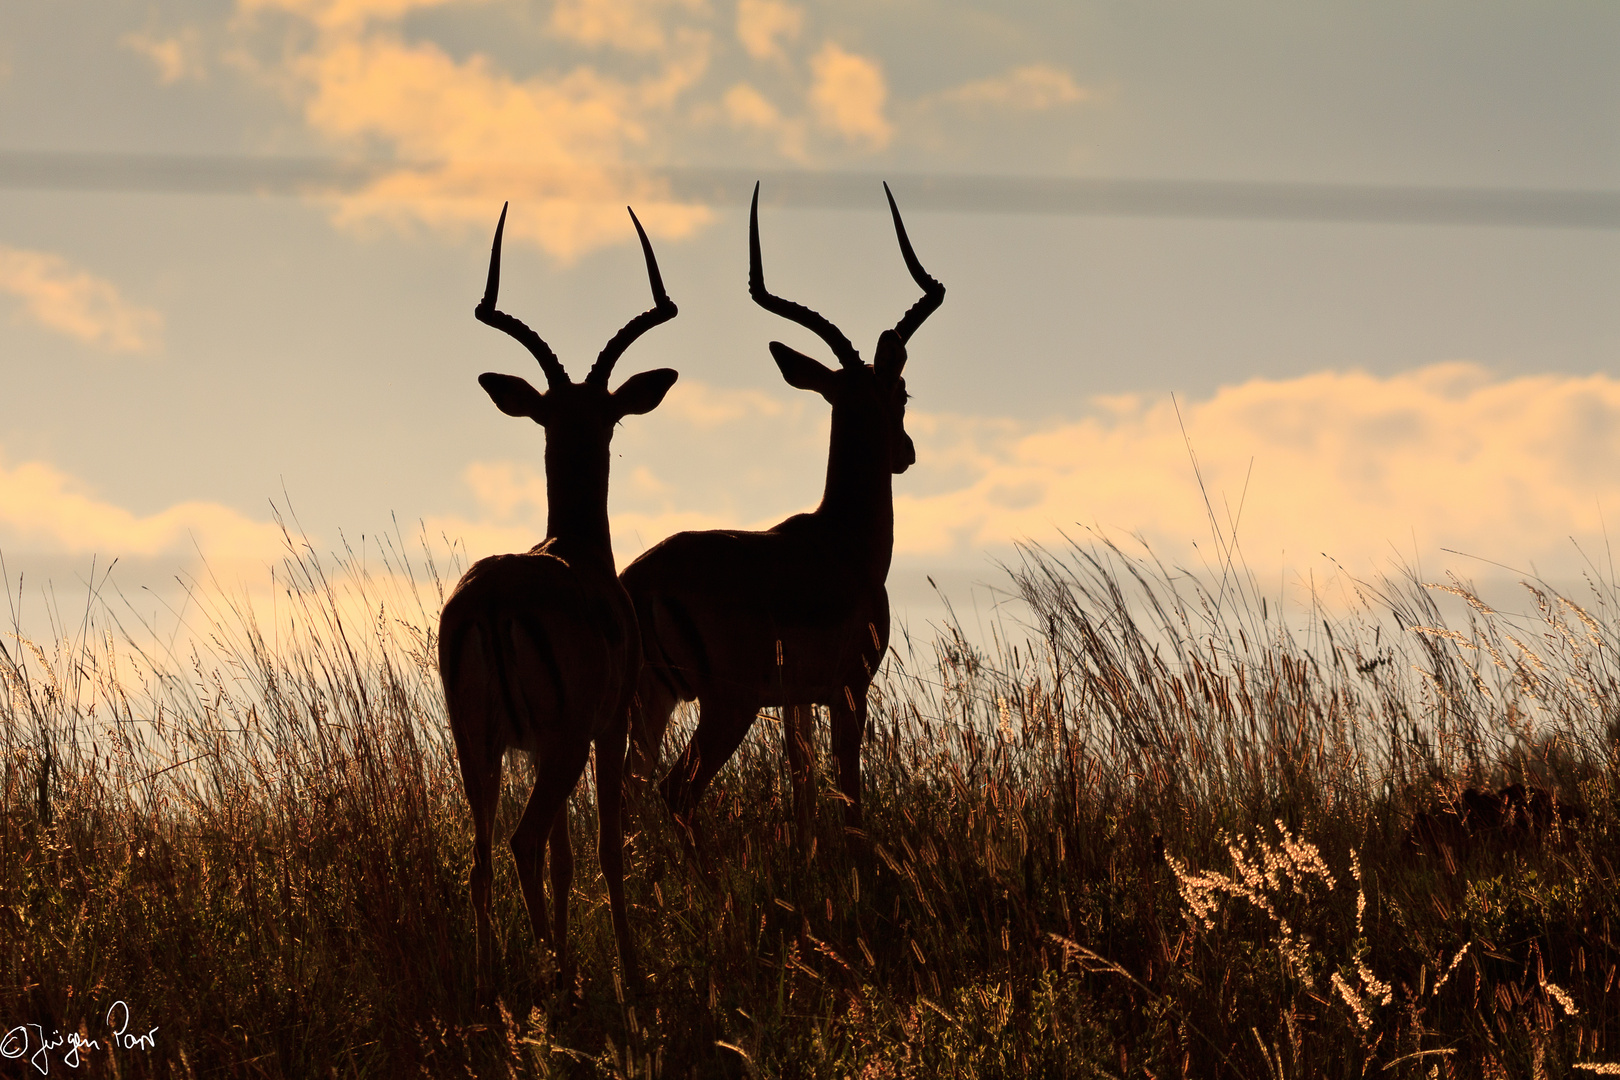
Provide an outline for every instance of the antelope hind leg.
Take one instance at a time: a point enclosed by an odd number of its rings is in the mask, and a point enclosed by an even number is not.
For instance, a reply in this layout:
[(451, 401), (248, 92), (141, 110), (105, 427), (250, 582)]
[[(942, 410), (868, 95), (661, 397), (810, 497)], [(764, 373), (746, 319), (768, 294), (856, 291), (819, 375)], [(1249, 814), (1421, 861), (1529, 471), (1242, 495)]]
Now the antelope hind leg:
[(493, 1002), (493, 972), (495, 961), (495, 947), (491, 911), (493, 871), (492, 864), (492, 838), (501, 782), (501, 760), (498, 756), (491, 762), (473, 761), (465, 750), (458, 754), (475, 830), (474, 861), (470, 883), (470, 891), (475, 920), (476, 940), (476, 994), (480, 1005)]
[(697, 861), (712, 889), (719, 884), (707, 857), (707, 844), (697, 817), (698, 804), (715, 776), (740, 745), (752, 725), (757, 710), (754, 702), (740, 703), (733, 701), (700, 699), (699, 721), (690, 741), (661, 787), (665, 802), (679, 829), (688, 852)]
[[(547, 906), (540, 875), (548, 836), (555, 837), (560, 817), (566, 847), (566, 802), (583, 771), (589, 751), (589, 742), (582, 742), (576, 746), (553, 747), (551, 753), (534, 755), (536, 779), (528, 804), (510, 842), (532, 927), (537, 941), (554, 947), (560, 977), (565, 967), (566, 939), (553, 940), (547, 917)], [(565, 930), (567, 885), (571, 878), (572, 866), (570, 852), (567, 868), (568, 877), (554, 899), (562, 910), (558, 927)], [(553, 884), (555, 889), (560, 868), (553, 862)], [(553, 859), (560, 853), (554, 845)]]
[(867, 716), (867, 687), (862, 686), (857, 690), (851, 687), (850, 694), (855, 707), (851, 709), (846, 701), (838, 701), (830, 706), (832, 752), (838, 761), (839, 771), (838, 784), (845, 801), (844, 819), (846, 827), (858, 829), (864, 828), (861, 801), (860, 752)]
[(566, 800), (556, 812), (549, 835), (550, 874), (554, 929), (552, 939), (557, 968), (556, 985), (559, 991), (567, 992), (572, 989), (575, 975), (568, 946), (568, 925), (569, 903), (574, 866), (569, 828)]

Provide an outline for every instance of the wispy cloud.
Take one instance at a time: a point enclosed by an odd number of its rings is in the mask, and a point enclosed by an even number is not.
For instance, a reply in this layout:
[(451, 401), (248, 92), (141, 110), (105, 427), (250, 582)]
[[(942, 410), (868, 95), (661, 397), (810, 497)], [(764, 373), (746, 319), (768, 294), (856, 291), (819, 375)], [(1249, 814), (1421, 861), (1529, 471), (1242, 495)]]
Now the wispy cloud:
[(97, 348), (112, 352), (147, 352), (159, 348), (164, 322), (160, 312), (128, 302), (113, 283), (77, 268), (57, 254), (0, 246), (0, 291), (20, 298), (24, 315), (45, 328), (61, 333)]
[(552, 12), (551, 27), (560, 35), (590, 46), (607, 47), (634, 53), (649, 54), (663, 52), (669, 47), (670, 37), (660, 19), (661, 9), (683, 8), (689, 11), (702, 11), (702, 0), (557, 0)]
[(724, 95), (722, 102), (729, 119), (735, 126), (768, 130), (774, 130), (781, 124), (782, 117), (778, 108), (753, 86), (745, 82), (734, 84)]
[(207, 77), (206, 53), (202, 35), (196, 27), (186, 27), (171, 35), (161, 36), (146, 32), (129, 33), (119, 40), (121, 45), (144, 56), (156, 66), (161, 84), (170, 85), (187, 80), (200, 80)]
[(722, 105), (727, 118), (734, 128), (760, 132), (774, 137), (780, 152), (790, 160), (800, 163), (808, 162), (807, 125), (803, 117), (785, 117), (777, 106), (752, 85), (742, 81), (727, 90), (722, 100)]
[(677, 419), (701, 431), (716, 429), (739, 421), (780, 418), (790, 411), (778, 398), (757, 390), (715, 388), (694, 379), (681, 379), (670, 391), (660, 407), (659, 416), (664, 419)]
[(737, 5), (736, 34), (748, 55), (757, 60), (786, 59), (786, 54), (780, 39), (791, 41), (797, 37), (802, 27), (804, 14), (801, 7), (778, 0), (739, 0)]
[(944, 100), (961, 104), (992, 106), (1024, 111), (1038, 111), (1094, 100), (1095, 92), (1076, 83), (1068, 70), (1045, 64), (1032, 64), (1014, 68), (1003, 75), (971, 81), (946, 91), (940, 95)]
[(185, 501), (153, 514), (140, 515), (99, 496), (90, 485), (46, 462), (30, 461), (10, 465), (0, 455), (0, 548), (54, 554), (95, 554), (107, 557), (158, 556), (189, 562), (198, 551), (213, 561), (274, 560), (283, 552), (280, 529), (272, 523), (254, 520), (222, 504), (205, 501)]
[(814, 78), (809, 97), (816, 119), (821, 126), (851, 142), (863, 143), (877, 150), (887, 146), (895, 132), (884, 113), (887, 97), (887, 85), (880, 65), (875, 59), (854, 54), (830, 41), (809, 61)]

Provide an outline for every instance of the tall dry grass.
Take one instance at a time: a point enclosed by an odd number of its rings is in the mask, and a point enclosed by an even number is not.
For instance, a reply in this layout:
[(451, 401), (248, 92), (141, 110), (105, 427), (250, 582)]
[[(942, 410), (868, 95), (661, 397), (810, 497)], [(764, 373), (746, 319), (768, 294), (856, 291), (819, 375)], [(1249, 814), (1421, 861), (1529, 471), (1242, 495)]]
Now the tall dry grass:
[[(496, 1012), (475, 1009), (467, 821), (432, 657), (437, 608), (458, 567), (393, 546), (325, 561), (291, 537), (273, 607), (256, 606), (209, 582), (194, 589), (191, 644), (177, 654), (97, 605), (49, 642), (4, 641), (4, 820), (0, 851), (0, 1027), (98, 1040), (79, 1064), (104, 1075), (1234, 1076), (1555, 1076), (1620, 1060), (1615, 842), (1620, 605), (1607, 582), (1574, 599), (1532, 583), (1532, 620), (1496, 613), (1460, 582), (1432, 589), (1411, 578), (1362, 587), (1340, 613), (1290, 625), (1245, 577), (1187, 575), (1105, 545), (1027, 550), (1007, 574), (1028, 625), (979, 648), (953, 627), (891, 659), (874, 694), (865, 756), (869, 842), (850, 842), (827, 783), (810, 852), (794, 850), (779, 727), (767, 716), (716, 784), (707, 814), (721, 869), (712, 893), (688, 864), (660, 806), (640, 805), (631, 823), (629, 891), (651, 989), (628, 1004), (613, 980), (614, 943), (594, 859), (589, 784), (575, 798), (577, 995), (557, 999), (507, 858), (497, 857), (496, 922), (504, 957)], [(1526, 785), (1536, 812), (1468, 816), (1512, 782)], [(126, 1037), (158, 1026), (149, 1044), (113, 1046), (106, 1010), (127, 1003)], [(516, 823), (528, 780), (516, 767), (500, 810), (503, 829)], [(48, 1051), (59, 1072), (72, 1046)]]

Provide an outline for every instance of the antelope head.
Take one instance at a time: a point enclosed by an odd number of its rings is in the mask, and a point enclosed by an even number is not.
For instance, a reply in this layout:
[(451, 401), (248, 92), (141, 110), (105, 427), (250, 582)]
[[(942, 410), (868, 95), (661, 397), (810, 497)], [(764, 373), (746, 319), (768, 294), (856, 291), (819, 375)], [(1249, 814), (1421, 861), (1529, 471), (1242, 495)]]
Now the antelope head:
[(479, 383), (504, 414), (530, 418), (547, 430), (548, 473), (554, 452), (599, 456), (604, 469), (614, 426), (626, 415), (646, 413), (657, 407), (678, 376), (673, 369), (656, 369), (631, 376), (615, 391), (608, 391), (608, 381), (616, 361), (642, 333), (675, 317), (678, 309), (667, 294), (648, 237), (631, 209), (630, 213), (643, 249), (655, 305), (631, 320), (608, 341), (582, 383), (573, 383), (550, 346), (520, 319), (497, 310), (502, 240), (506, 210), (504, 205), (494, 237), (485, 295), (475, 309), (475, 318), (514, 337), (530, 351), (546, 376), (547, 391), (538, 391), (523, 377), (489, 372), (479, 375)]
[(807, 307), (771, 294), (764, 285), (758, 223), (759, 186), (756, 182), (750, 218), (750, 294), (757, 304), (812, 331), (831, 348), (840, 366), (835, 370), (779, 341), (770, 342), (769, 348), (785, 380), (794, 387), (817, 392), (833, 406), (835, 429), (842, 423), (881, 435), (871, 451), (887, 455), (890, 471), (901, 474), (916, 461), (914, 444), (903, 427), (907, 396), (903, 374), (908, 339), (942, 303), (946, 288), (927, 274), (914, 252), (888, 184), (884, 186), (902, 254), (911, 275), (924, 294), (893, 327), (882, 332), (877, 343), (872, 364), (866, 364), (850, 341), (831, 321)]

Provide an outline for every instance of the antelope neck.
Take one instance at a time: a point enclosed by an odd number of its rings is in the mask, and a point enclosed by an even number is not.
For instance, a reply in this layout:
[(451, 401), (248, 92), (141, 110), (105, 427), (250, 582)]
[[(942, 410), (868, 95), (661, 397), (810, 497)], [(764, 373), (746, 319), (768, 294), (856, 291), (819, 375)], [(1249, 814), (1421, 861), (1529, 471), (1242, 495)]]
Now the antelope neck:
[(892, 466), (885, 418), (875, 425), (869, 417), (850, 416), (835, 408), (823, 499), (814, 513), (820, 519), (836, 525), (836, 531), (845, 542), (865, 548), (877, 564), (876, 570), (885, 577), (892, 554), (894, 531), (892, 492)]
[(615, 574), (607, 507), (609, 468), (608, 446), (570, 447), (566, 441), (548, 437), (545, 459), (547, 501), (548, 507), (547, 538), (554, 541), (552, 550), (571, 564), (584, 561), (605, 563), (608, 573)]

